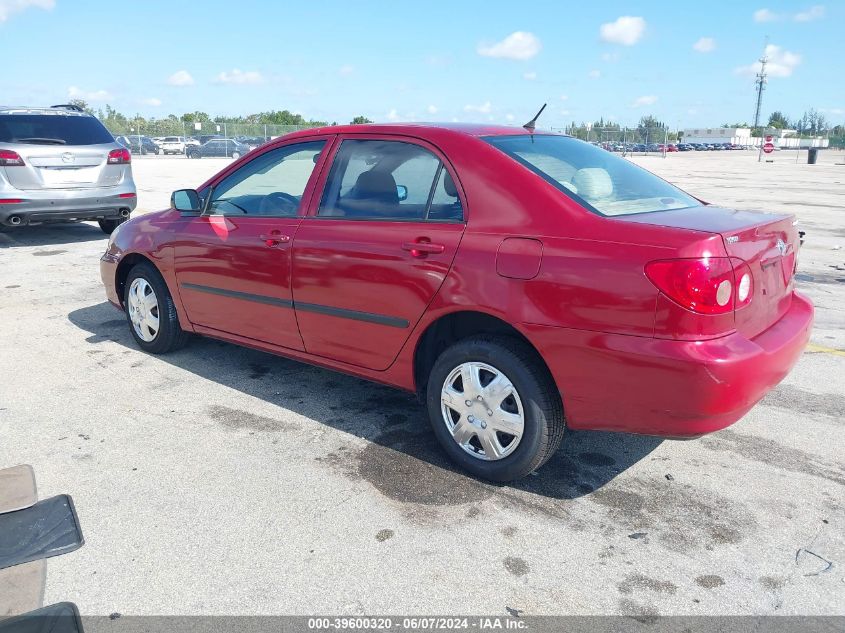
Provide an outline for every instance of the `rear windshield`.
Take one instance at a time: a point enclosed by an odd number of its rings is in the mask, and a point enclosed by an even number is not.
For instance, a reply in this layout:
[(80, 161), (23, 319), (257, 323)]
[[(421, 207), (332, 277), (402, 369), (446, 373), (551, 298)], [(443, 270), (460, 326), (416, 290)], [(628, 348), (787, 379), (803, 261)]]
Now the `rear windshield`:
[(114, 143), (113, 137), (97, 119), (89, 116), (58, 114), (1, 114), (0, 119), (0, 142), (9, 143), (66, 145), (88, 145)]
[(486, 136), (485, 141), (499, 149), (542, 177), (569, 196), (577, 200), (590, 210), (605, 216), (616, 216), (702, 206), (698, 201), (674, 186), (628, 161), (596, 146), (570, 137), (546, 135)]

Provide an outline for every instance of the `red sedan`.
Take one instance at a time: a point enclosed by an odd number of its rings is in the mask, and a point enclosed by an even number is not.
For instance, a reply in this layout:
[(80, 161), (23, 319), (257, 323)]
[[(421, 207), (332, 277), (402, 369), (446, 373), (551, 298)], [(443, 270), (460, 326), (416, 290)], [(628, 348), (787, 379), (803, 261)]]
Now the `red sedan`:
[(169, 209), (135, 218), (114, 231), (100, 266), (108, 300), (125, 312), (133, 338), (146, 352), (163, 353), (180, 347), (192, 332), (253, 347), (416, 392), (424, 399), (435, 435), (451, 458), (478, 476), (503, 481), (518, 478), (540, 467), (557, 450), (566, 428), (610, 430), (690, 438), (721, 429), (738, 420), (790, 371), (810, 338), (813, 305), (794, 289), (798, 236), (792, 216), (735, 211), (707, 205), (630, 162), (571, 137), (492, 126), (407, 125), (331, 126), (290, 134), (242, 157), (196, 190), (176, 191)]

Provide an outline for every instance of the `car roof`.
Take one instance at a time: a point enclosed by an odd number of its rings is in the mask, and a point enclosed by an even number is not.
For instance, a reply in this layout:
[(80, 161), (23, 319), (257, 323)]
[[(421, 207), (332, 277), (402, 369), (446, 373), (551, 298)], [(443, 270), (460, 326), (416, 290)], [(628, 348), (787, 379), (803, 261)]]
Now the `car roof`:
[[(384, 134), (409, 135), (424, 138), (438, 135), (444, 132), (458, 135), (475, 137), (515, 135), (528, 135), (532, 133), (521, 127), (486, 124), (458, 123), (415, 123), (363, 124), (337, 125), (302, 130), (285, 135), (285, 139), (310, 136), (320, 134)], [(554, 134), (551, 132), (536, 130), (536, 134)]]
[(0, 114), (45, 114), (92, 117), (91, 113), (70, 109), (69, 107), (59, 106), (6, 106), (0, 105)]

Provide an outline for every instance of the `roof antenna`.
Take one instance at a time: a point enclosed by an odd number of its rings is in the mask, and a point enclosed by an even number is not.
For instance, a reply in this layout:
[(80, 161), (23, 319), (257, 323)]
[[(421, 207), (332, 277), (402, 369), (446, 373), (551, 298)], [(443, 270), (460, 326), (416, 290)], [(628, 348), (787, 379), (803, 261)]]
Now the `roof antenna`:
[(532, 133), (533, 133), (536, 127), (536, 123), (539, 117), (545, 109), (547, 105), (545, 102), (538, 112), (530, 121), (523, 125), (523, 128)]

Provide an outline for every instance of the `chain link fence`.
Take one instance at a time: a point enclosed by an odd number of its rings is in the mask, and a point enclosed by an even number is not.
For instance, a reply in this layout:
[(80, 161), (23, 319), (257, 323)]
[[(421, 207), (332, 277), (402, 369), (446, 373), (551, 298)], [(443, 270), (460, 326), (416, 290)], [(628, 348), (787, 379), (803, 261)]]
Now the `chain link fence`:
[(615, 126), (601, 128), (581, 125), (562, 128), (550, 128), (554, 132), (561, 132), (602, 147), (607, 150), (628, 154), (663, 154), (667, 151), (674, 151), (668, 147), (680, 143), (677, 133), (664, 126), (658, 127), (623, 127)]
[(135, 136), (140, 135), (155, 139), (170, 136), (191, 137), (195, 138), (211, 136), (240, 140), (245, 139), (256, 142), (265, 142), (292, 132), (313, 127), (306, 125), (290, 125), (208, 122), (202, 122), (198, 130), (193, 122), (185, 122), (174, 118), (170, 119), (135, 121), (102, 121), (107, 129), (115, 136)]

